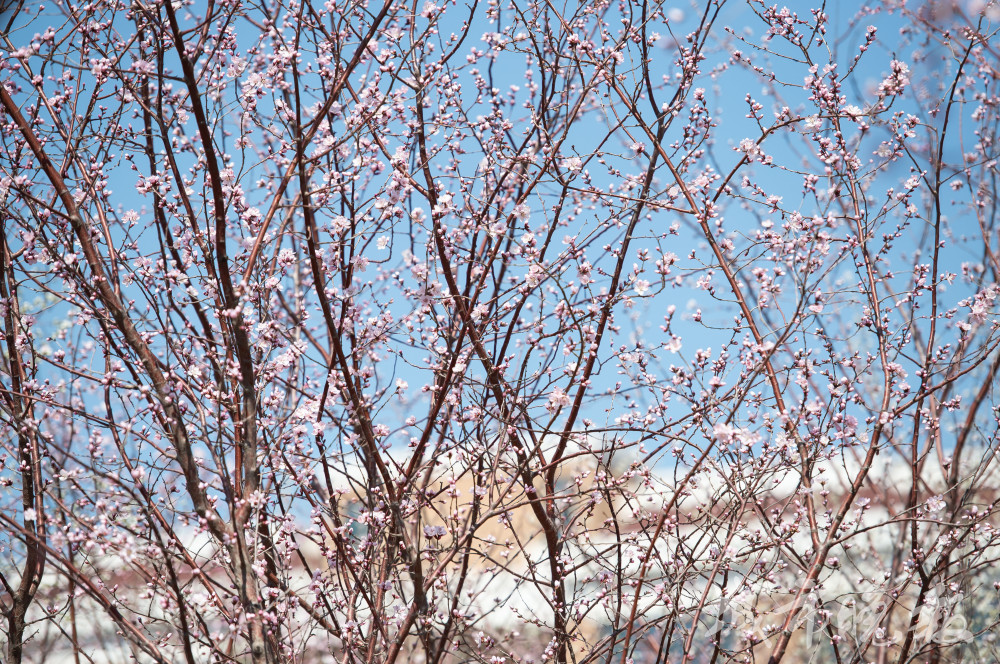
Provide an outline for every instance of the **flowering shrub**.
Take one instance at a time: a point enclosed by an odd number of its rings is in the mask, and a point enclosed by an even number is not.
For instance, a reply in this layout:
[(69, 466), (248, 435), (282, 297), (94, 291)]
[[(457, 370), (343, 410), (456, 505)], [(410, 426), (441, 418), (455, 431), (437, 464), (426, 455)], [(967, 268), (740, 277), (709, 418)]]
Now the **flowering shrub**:
[(878, 3), (858, 9), (713, 0), (690, 3), (394, 2), (55, 0), (4, 14), (0, 60), (0, 308), (3, 354), (0, 394), (0, 593), (6, 661), (506, 663), (994, 661), (996, 626), (997, 500), (1000, 227), (996, 201), (1000, 89), (997, 3)]

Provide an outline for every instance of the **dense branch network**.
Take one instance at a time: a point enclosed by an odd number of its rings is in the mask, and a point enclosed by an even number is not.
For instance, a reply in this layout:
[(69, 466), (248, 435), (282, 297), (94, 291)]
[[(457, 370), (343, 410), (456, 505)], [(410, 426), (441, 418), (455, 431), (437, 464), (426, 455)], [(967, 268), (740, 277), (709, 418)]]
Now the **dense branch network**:
[(997, 208), (1000, 5), (879, 2), (854, 16), (829, 4), (792, 10), (759, 2), (414, 2), (56, 2), (3, 13), (0, 37), (0, 595), (6, 662), (509, 663), (980, 662), (996, 658), (997, 500), (1000, 238)]

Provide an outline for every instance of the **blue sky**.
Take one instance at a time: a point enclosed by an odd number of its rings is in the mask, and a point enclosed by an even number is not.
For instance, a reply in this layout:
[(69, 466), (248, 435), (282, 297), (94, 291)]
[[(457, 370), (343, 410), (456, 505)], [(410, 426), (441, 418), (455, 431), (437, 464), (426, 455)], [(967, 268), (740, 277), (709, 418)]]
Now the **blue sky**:
[[(820, 117), (802, 85), (810, 69), (800, 49), (778, 37), (763, 42), (767, 25), (754, 13), (764, 10), (758, 4), (727, 3), (716, 18), (697, 80), (689, 88), (681, 117), (668, 132), (663, 143), (675, 159), (683, 159), (684, 150), (669, 147), (681, 138), (684, 120), (703, 93), (704, 109), (715, 124), (703, 145), (706, 154), (693, 159), (692, 180), (707, 167), (724, 175), (741, 163), (742, 153), (736, 149), (744, 140), (759, 141), (762, 127), (748, 117), (748, 95), (759, 104), (764, 128), (784, 106), (800, 132), (778, 132), (759, 143), (773, 163), (740, 166), (722, 210), (716, 237), (731, 240), (739, 275), (770, 263), (748, 258), (759, 248), (757, 233), (771, 225), (778, 228), (796, 213), (806, 219), (829, 214), (836, 207), (823, 192), (830, 184), (823, 179), (816, 185), (820, 195), (803, 194), (803, 173), (823, 168), (811, 154), (815, 137), (833, 135), (832, 120)], [(600, 359), (609, 363), (594, 379), (592, 390), (606, 412), (593, 417), (598, 426), (613, 425), (616, 418), (650, 406), (649, 393), (639, 389), (634, 410), (616, 384), (634, 381), (615, 369), (616, 356), (631, 354), (640, 341), (655, 354), (655, 364), (668, 377), (670, 365), (691, 366), (699, 350), (712, 348), (716, 356), (722, 346), (733, 339), (732, 320), (737, 311), (700, 230), (688, 215), (661, 209), (650, 213), (638, 226), (628, 251), (637, 257), (626, 262), (626, 283), (631, 279), (632, 302), (616, 305), (615, 318), (621, 329), (604, 340)], [(934, 99), (936, 81), (947, 83), (954, 74), (954, 63), (942, 65), (943, 45), (923, 42), (918, 32), (900, 33), (913, 18), (899, 12), (855, 10), (834, 2), (825, 8), (830, 16), (825, 43), (812, 45), (810, 53), (821, 74), (824, 66), (835, 62), (839, 74), (854, 68), (840, 92), (863, 113), (876, 99), (878, 87), (889, 71), (893, 58), (908, 62), (914, 86), (927, 86), (928, 95), (905, 93), (893, 102), (892, 110), (917, 117), (915, 158), (921, 159), (920, 143), (933, 141), (943, 116), (921, 105), (920, 99)], [(589, 161), (570, 184), (606, 192), (619, 191), (627, 175), (641, 175), (651, 149), (648, 136), (632, 121), (626, 120), (605, 139), (621, 117), (621, 104), (609, 95), (566, 135), (559, 161), (569, 165), (575, 157)], [(483, 7), (479, 7), (451, 71), (463, 88), (461, 104), (470, 119), (491, 113), (490, 98), (474, 102), (476, 70), (503, 96), (526, 100), (529, 84), (540, 82), (537, 62), (531, 79), (525, 77), (524, 28), (518, 25), (506, 35), (513, 13), (505, 7), (498, 23), (489, 21)], [(854, 333), (852, 326), (863, 316), (862, 299), (850, 286), (861, 278), (851, 259), (836, 263), (830, 258), (830, 271), (799, 285), (810, 293), (803, 301), (808, 306), (812, 291), (817, 289), (824, 308), (816, 320), (830, 330), (839, 326), (845, 336), (835, 353), (871, 351), (872, 337)], [(608, 209), (581, 210), (568, 225), (556, 231), (552, 264), (562, 264), (561, 282), (575, 281), (579, 260), (567, 258), (561, 236), (581, 241), (600, 231), (601, 239), (588, 249), (586, 258), (596, 269), (611, 267), (614, 258), (600, 247), (620, 243), (623, 231), (600, 229), (608, 214), (629, 215), (629, 205), (617, 205), (615, 197), (607, 197)], [(902, 157), (887, 165), (877, 151), (888, 135), (886, 125), (877, 123), (862, 132), (859, 122), (842, 118), (848, 140), (857, 143), (870, 188), (867, 201), (870, 206), (882, 205), (888, 187), (900, 192), (914, 165)], [(392, 382), (400, 378), (411, 385), (405, 401), (384, 397), (382, 411), (394, 430), (402, 427), (403, 417), (422, 408), (426, 397), (417, 390), (428, 378), (421, 364), (427, 348), (410, 348), (403, 334), (394, 343), (395, 359), (386, 358), (377, 366), (380, 384), (392, 395)], [(651, 79), (667, 83), (658, 96), (667, 97), (674, 91), (677, 47), (702, 19), (703, 6), (694, 3), (665, 10), (670, 22), (651, 21), (646, 28), (661, 35), (652, 50)], [(372, 216), (358, 240), (373, 268), (358, 282), (363, 294), (380, 268), (407, 276), (405, 251), (413, 249), (420, 261), (427, 257), (427, 247), (413, 246), (405, 222), (393, 230)], [(912, 269), (916, 247), (926, 243), (927, 222), (918, 218), (906, 222), (886, 259), (896, 276), (884, 282), (898, 292), (904, 291)], [(978, 263), (980, 250), (972, 217), (956, 205), (950, 214), (952, 234), (942, 252), (942, 264), (960, 274), (962, 263)], [(247, 194), (248, 204), (266, 210), (270, 194), (254, 186), (261, 177), (270, 177), (257, 156), (248, 152), (241, 157), (232, 137), (216, 139), (232, 156), (232, 164)], [(114, 204), (120, 214), (131, 209), (141, 212), (143, 224), (149, 222), (151, 197), (135, 191), (138, 175), (120, 158), (110, 170)], [(524, 202), (528, 209), (523, 221), (535, 235), (554, 218), (550, 206), (560, 187), (552, 179)], [(238, 98), (245, 92), (250, 73), (238, 74), (224, 90), (224, 110), (213, 110), (230, 132), (239, 129)], [(468, 151), (455, 162), (461, 173), (479, 178), (473, 197), (486, 191), (483, 148), (467, 138), (460, 145)], [(265, 56), (276, 49), (275, 39), (261, 39), (258, 29), (238, 19), (235, 31), (241, 53), (260, 45)], [(439, 37), (426, 37), (424, 48), (436, 38), (438, 52), (444, 47), (449, 31), (457, 29), (469, 14), (462, 5), (445, 6)], [(682, 284), (659, 286), (650, 276), (653, 260), (670, 251), (678, 257), (670, 277), (683, 276)], [(392, 312), (397, 321), (413, 310), (413, 303), (399, 294), (389, 303), (390, 291), (381, 293), (378, 300), (360, 301), (376, 316), (380, 306)], [(364, 210), (372, 214), (374, 199), (392, 172), (389, 168), (366, 179), (367, 190), (357, 192)], [(512, 126), (505, 130), (512, 141), (531, 129), (529, 111), (515, 106), (503, 109)], [(475, 48), (487, 52), (496, 32), (511, 40), (492, 64), (485, 58), (470, 63), (466, 58)], [(630, 46), (619, 70), (625, 72), (622, 86), (631, 91), (642, 84), (631, 72), (639, 50)], [(941, 290), (942, 298), (956, 305), (975, 291), (960, 280)], [(652, 190), (657, 197), (670, 196), (674, 183), (666, 169), (658, 169)], [(14, 46), (26, 46), (47, 22), (47, 18), (11, 35)], [(530, 300), (536, 315), (549, 314), (559, 297), (551, 293)], [(898, 207), (879, 222), (873, 243), (896, 228)], [(543, 355), (525, 371), (566, 368), (562, 360)], [(854, 61), (870, 24), (878, 28), (877, 37), (855, 67)], [(803, 324), (798, 346), (820, 348), (820, 339), (810, 330), (811, 324)], [(261, 114), (274, 113), (276, 94), (267, 89), (258, 103)], [(244, 227), (230, 235), (230, 255), (237, 255), (248, 232)], [(639, 250), (648, 250), (650, 258), (642, 275), (627, 276), (633, 263), (639, 264)], [(800, 295), (787, 287), (780, 298), (783, 312), (800, 302)], [(716, 296), (696, 285), (709, 269), (715, 272)], [(152, 251), (156, 240), (150, 230), (137, 238), (139, 253)], [(400, 134), (382, 136), (389, 153), (405, 145)], [(358, 145), (347, 145), (345, 162), (367, 155)], [(751, 192), (754, 186), (779, 199), (775, 208)], [(968, 191), (945, 189), (947, 204), (960, 202)], [(496, 304), (519, 305), (519, 294), (512, 288)], [(48, 322), (56, 324), (67, 315), (61, 306), (49, 309)], [(510, 273), (527, 277), (531, 266), (515, 260)], [(427, 212), (428, 203), (415, 198), (405, 202), (408, 214), (418, 207)], [(128, 40), (130, 27), (120, 15), (113, 26)], [(965, 141), (973, 136), (974, 125), (964, 122), (957, 131)], [(669, 335), (660, 329), (671, 306), (675, 308)], [(563, 379), (557, 371), (542, 383), (557, 388)], [(388, 34), (378, 35), (379, 48), (393, 48)], [(111, 232), (120, 240), (127, 236), (124, 225), (114, 225)], [(731, 386), (737, 377), (732, 366), (721, 379)], [(900, 358), (911, 374), (919, 357)], [(467, 369), (473, 378), (483, 379), (480, 367), (474, 363)], [(333, 122), (333, 134), (347, 132), (342, 121)], [(316, 55), (304, 54), (302, 67), (316, 63)], [(767, 318), (758, 319), (766, 337), (771, 330)], [(183, 125), (190, 139), (196, 140), (192, 122)], [(543, 413), (544, 398), (535, 402), (532, 412)], [(386, 250), (377, 248), (381, 236), (391, 240)], [(961, 20), (959, 16), (930, 16), (932, 20)], [(957, 146), (945, 151), (950, 159), (959, 158)], [(461, 222), (458, 212), (445, 221), (452, 226)], [(674, 404), (670, 416), (683, 414), (684, 406)], [(429, 25), (426, 17), (415, 21), (419, 31)], [(386, 73), (381, 87), (397, 86)], [(655, 109), (641, 110), (647, 121), (654, 117)], [(926, 216), (927, 197), (922, 198), (920, 215)], [(265, 136), (266, 126), (254, 130), (257, 139)], [(167, 68), (178, 66), (172, 55), (166, 59)], [(190, 156), (185, 156), (181, 171), (191, 165)], [(553, 36), (563, 30), (552, 20)], [(902, 317), (892, 322), (899, 334)], [(324, 173), (316, 172), (314, 182), (319, 184)], [(524, 228), (513, 233), (520, 243)], [(353, 82), (360, 89), (365, 83), (359, 78)], [(803, 4), (803, 20), (811, 20)], [(433, 61), (434, 53), (426, 52), (427, 62)], [(789, 285), (797, 281), (792, 273), (787, 279)], [(780, 326), (780, 312), (771, 322)], [(569, 2), (567, 12), (580, 9)], [(736, 334), (737, 347), (745, 331)], [(268, 247), (271, 256), (281, 247)], [(506, 215), (514, 201), (506, 201)], [(402, 123), (390, 125), (402, 132)], [(493, 166), (494, 178), (502, 167)], [(590, 156), (600, 148), (602, 157)], [(635, 143), (647, 144), (638, 152)], [(831, 291), (848, 288), (837, 296)], [(757, 47), (766, 42), (768, 52)], [(597, 38), (597, 47), (608, 45)], [(606, 277), (595, 285), (606, 286)]]

